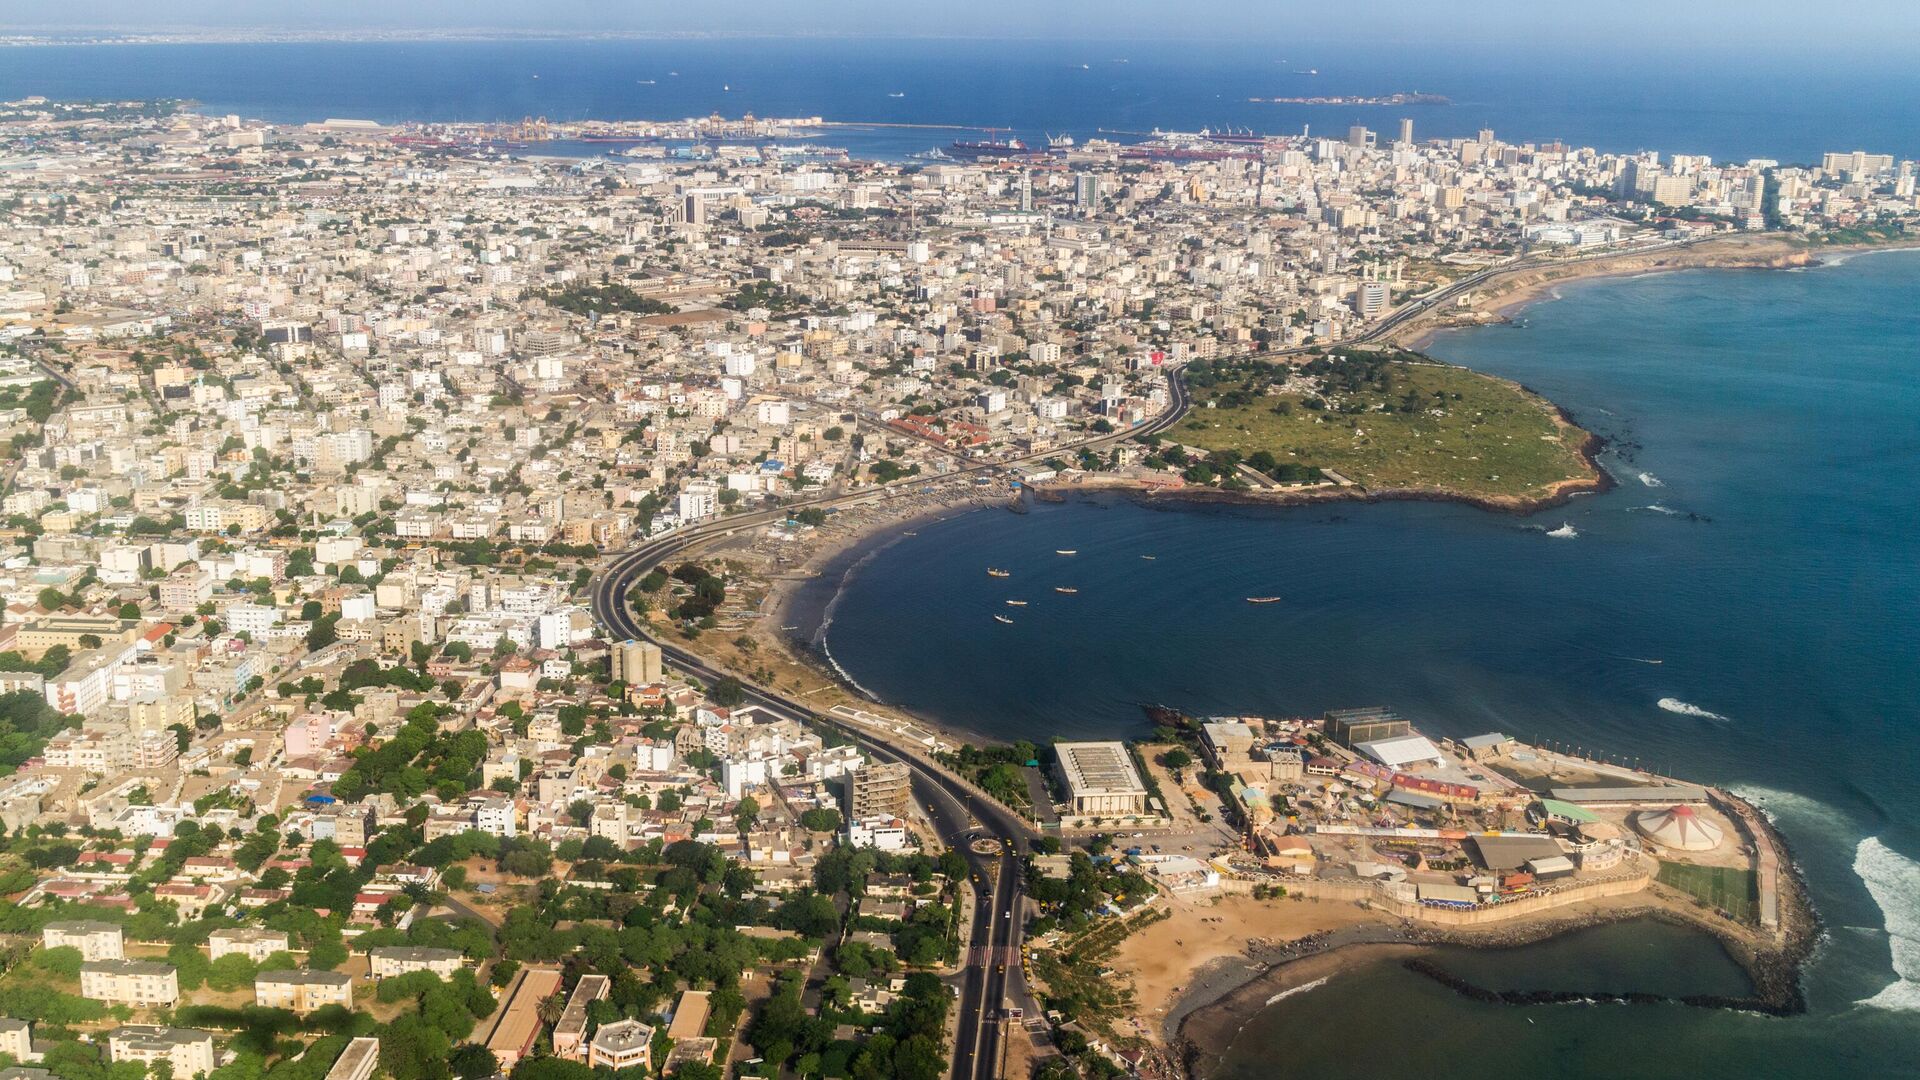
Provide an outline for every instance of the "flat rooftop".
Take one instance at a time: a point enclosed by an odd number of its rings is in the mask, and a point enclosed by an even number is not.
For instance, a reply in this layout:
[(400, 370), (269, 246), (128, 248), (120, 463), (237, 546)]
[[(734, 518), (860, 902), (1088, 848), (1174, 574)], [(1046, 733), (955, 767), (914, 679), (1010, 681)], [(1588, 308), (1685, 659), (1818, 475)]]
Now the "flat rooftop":
[(1123, 743), (1113, 742), (1062, 743), (1055, 746), (1063, 773), (1072, 792), (1076, 794), (1143, 794), (1147, 791)]

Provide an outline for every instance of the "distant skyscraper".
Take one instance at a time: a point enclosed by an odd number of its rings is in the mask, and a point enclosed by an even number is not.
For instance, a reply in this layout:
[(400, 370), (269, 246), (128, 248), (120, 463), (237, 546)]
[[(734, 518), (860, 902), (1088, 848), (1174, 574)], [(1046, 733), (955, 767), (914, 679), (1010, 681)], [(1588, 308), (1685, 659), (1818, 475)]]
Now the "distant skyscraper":
[(1367, 148), (1375, 145), (1376, 133), (1361, 125), (1350, 126), (1347, 136), (1348, 145), (1355, 148)]
[(1030, 171), (1021, 170), (1019, 186), (1019, 208), (1021, 212), (1030, 212), (1032, 208), (1032, 179)]
[(1414, 142), (1413, 134), (1414, 127), (1412, 118), (1402, 118), (1399, 122), (1398, 144), (1409, 146)]
[(1495, 142), (1493, 129), (1480, 129), (1477, 136), (1477, 141), (1483, 146), (1490, 146)]
[(706, 208), (704, 195), (698, 192), (691, 192), (685, 195), (683, 211), (683, 223), (691, 225), (706, 225)]
[(1096, 174), (1082, 173), (1075, 176), (1075, 203), (1084, 212), (1090, 213), (1097, 209), (1101, 196), (1101, 188), (1100, 179)]

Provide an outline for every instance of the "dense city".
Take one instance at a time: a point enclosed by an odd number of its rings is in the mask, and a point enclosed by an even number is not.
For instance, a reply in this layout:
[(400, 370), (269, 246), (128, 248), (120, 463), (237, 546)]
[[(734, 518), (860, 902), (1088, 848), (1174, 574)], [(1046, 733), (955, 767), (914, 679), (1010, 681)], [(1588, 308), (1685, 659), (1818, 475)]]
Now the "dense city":
[[(1405, 319), (1484, 320), (1473, 289), (1494, 272), (1669, 250), (1750, 232), (1837, 245), (1887, 241), (1920, 218), (1914, 163), (1856, 151), (1801, 165), (1656, 154), (1352, 129), (1336, 136), (1155, 133), (1135, 142), (963, 139), (918, 161), (866, 162), (829, 150), (830, 124), (709, 118), (586, 127), (271, 124), (159, 102), (58, 103), (0, 103), (0, 432), (7, 440), (0, 647), (0, 1080), (438, 1080), (765, 1076), (883, 1077), (1160, 1075), (1177, 1066), (1113, 978), (1114, 949), (1245, 908), (1366, 910), (1399, 926), (1468, 926), (1647, 889), (1760, 942), (1794, 932), (1800, 918), (1765, 821), (1728, 793), (1500, 734), (1432, 740), (1383, 708), (1304, 719), (1155, 717), (1148, 740), (981, 748), (854, 704), (809, 707), (782, 693), (765, 615), (766, 574), (800, 564), (699, 541), (797, 551), (874, 508), (1106, 484), (1250, 495), (1402, 485), (1389, 466), (1222, 438), (1184, 415), (1257, 411), (1323, 426), (1334, 413), (1440, 415), (1460, 392), (1364, 360)], [(1545, 487), (1576, 465), (1569, 450), (1526, 481)], [(1486, 483), (1401, 469), (1416, 483)]]

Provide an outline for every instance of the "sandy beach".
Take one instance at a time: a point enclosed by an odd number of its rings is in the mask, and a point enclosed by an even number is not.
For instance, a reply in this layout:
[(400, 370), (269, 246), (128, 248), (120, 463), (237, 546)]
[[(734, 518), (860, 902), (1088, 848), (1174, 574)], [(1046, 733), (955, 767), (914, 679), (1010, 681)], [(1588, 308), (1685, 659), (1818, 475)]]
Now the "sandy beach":
[(1192, 1010), (1242, 984), (1289, 955), (1288, 943), (1363, 926), (1385, 932), (1395, 925), (1380, 914), (1350, 903), (1283, 899), (1258, 901), (1243, 895), (1228, 895), (1213, 899), (1168, 901), (1172, 915), (1124, 939), (1114, 953), (1113, 967), (1132, 978), (1140, 1012), (1134, 1019), (1138, 1034), (1162, 1042)]
[(1526, 268), (1493, 277), (1456, 306), (1435, 309), (1412, 318), (1385, 337), (1384, 343), (1418, 351), (1429, 346), (1439, 334), (1449, 329), (1504, 322), (1530, 304), (1550, 297), (1558, 286), (1586, 280), (1693, 269), (1793, 269), (1815, 265), (1826, 258), (1869, 251), (1895, 250), (1920, 246), (1920, 241), (1904, 240), (1873, 244), (1819, 246), (1778, 234), (1741, 234), (1699, 242), (1686, 247), (1570, 261), (1565, 264)]

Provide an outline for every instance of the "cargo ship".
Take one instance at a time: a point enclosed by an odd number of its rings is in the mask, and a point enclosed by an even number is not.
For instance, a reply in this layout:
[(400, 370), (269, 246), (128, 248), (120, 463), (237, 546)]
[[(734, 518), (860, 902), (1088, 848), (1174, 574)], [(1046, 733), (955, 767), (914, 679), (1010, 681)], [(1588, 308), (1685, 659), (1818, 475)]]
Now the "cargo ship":
[(956, 140), (949, 145), (945, 152), (950, 157), (960, 159), (977, 159), (1018, 156), (1028, 153), (1028, 147), (1019, 138), (1005, 140)]

